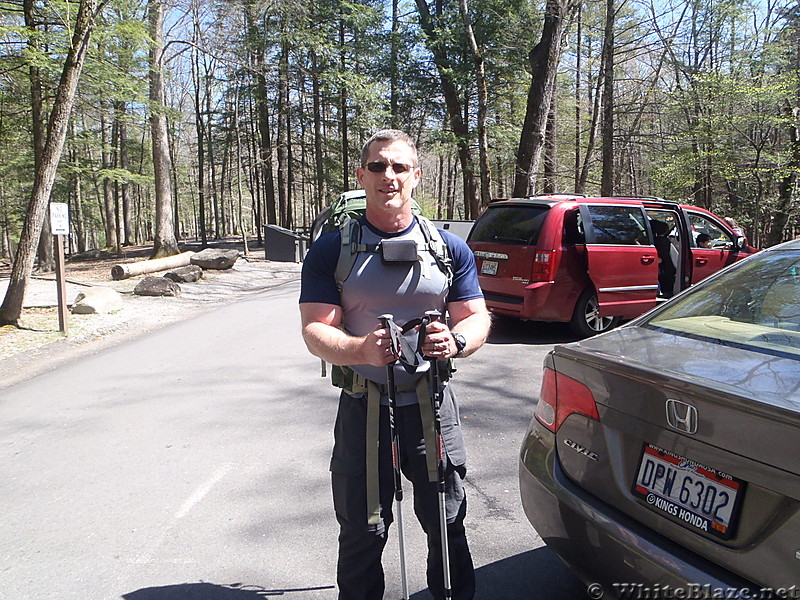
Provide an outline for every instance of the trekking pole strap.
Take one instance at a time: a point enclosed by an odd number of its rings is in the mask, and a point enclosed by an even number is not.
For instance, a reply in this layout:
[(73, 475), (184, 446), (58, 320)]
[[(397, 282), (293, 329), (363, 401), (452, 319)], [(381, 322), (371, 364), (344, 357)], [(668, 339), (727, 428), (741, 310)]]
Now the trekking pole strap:
[(429, 482), (433, 483), (438, 481), (438, 451), (436, 439), (435, 422), (434, 413), (428, 383), (424, 377), (419, 380), (416, 388), (425, 443), (426, 460)]
[(378, 384), (367, 380), (367, 411), (366, 434), (366, 480), (368, 524), (377, 526), (381, 521), (381, 511), (379, 477), (379, 431), (381, 390)]

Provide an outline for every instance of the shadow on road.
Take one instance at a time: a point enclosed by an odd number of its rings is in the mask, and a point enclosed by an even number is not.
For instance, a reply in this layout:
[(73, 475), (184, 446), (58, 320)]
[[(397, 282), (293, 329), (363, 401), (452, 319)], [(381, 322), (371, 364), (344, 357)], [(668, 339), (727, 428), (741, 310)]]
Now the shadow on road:
[[(485, 600), (527, 600), (535, 598), (553, 600), (572, 600), (584, 598), (586, 594), (586, 588), (564, 563), (547, 547), (541, 547), (488, 564), (476, 569), (476, 599)], [(427, 597), (423, 594), (419, 594), (419, 600)]]
[[(542, 547), (495, 562), (476, 569), (476, 600), (528, 600), (532, 598), (545, 598), (549, 600), (572, 600), (586, 597), (586, 588), (548, 548)], [(223, 585), (202, 582), (180, 584), (140, 589), (123, 595), (123, 600), (257, 600), (270, 597), (281, 596), (304, 598), (311, 592), (329, 592), (332, 599), (336, 594), (334, 586), (278, 589), (267, 589), (259, 586), (238, 584)], [(430, 594), (426, 589), (412, 595), (410, 600), (430, 600)]]
[(488, 340), (489, 344), (546, 344), (567, 343), (578, 339), (571, 331), (567, 323), (560, 323), (525, 321), (508, 317), (494, 315), (492, 329)]
[(314, 591), (333, 590), (333, 586), (306, 588), (280, 589), (267, 589), (262, 587), (238, 584), (222, 585), (202, 582), (200, 583), (189, 583), (140, 589), (122, 596), (123, 600), (257, 600), (269, 597), (286, 595), (302, 598), (302, 594)]

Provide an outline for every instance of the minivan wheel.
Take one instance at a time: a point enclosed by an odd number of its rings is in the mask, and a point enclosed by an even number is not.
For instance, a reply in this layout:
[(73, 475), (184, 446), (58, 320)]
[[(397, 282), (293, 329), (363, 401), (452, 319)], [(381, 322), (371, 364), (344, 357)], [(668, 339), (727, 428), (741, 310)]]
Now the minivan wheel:
[(617, 326), (622, 318), (617, 316), (613, 317), (601, 317), (599, 313), (599, 306), (595, 292), (591, 288), (584, 291), (579, 298), (576, 304), (570, 326), (575, 334), (583, 338), (599, 334), (609, 330)]

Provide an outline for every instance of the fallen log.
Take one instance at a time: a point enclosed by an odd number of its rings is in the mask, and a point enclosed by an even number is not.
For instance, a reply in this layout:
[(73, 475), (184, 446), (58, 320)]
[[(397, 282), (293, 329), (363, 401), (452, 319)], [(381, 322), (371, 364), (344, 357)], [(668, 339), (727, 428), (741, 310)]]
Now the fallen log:
[(125, 279), (134, 276), (174, 268), (186, 266), (190, 264), (190, 259), (196, 253), (192, 251), (188, 251), (183, 253), (166, 257), (130, 263), (123, 263), (112, 266), (111, 275), (112, 279), (117, 280)]

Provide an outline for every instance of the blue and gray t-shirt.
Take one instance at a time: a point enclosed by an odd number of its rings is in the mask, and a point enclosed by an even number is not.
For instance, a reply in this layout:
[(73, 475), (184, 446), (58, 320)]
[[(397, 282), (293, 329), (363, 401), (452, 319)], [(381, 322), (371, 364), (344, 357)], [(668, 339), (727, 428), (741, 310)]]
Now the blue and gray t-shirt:
[[(358, 255), (350, 275), (344, 283), (340, 295), (334, 275), (340, 252), (341, 238), (338, 230), (319, 238), (311, 247), (303, 263), (300, 302), (326, 303), (341, 306), (343, 311), (343, 328), (349, 335), (362, 336), (374, 330), (381, 314), (391, 313), (399, 326), (424, 315), (426, 311), (439, 310), (444, 315), (447, 303), (468, 300), (482, 297), (473, 255), (463, 239), (440, 229), (440, 234), (450, 253), (454, 276), (449, 289), (446, 277), (427, 248), (421, 227), (416, 219), (406, 230), (396, 233), (384, 233), (373, 226), (361, 216), (361, 243), (372, 247), (385, 239), (397, 240), (412, 239), (417, 242), (418, 260), (412, 263), (385, 263), (378, 252), (363, 252)], [(386, 384), (386, 368), (366, 365), (349, 365), (365, 378)], [(398, 366), (394, 371), (398, 388), (416, 380), (429, 366), (425, 361), (419, 368), (417, 374), (410, 374)], [(415, 402), (416, 398), (410, 392), (398, 394), (398, 406)]]

